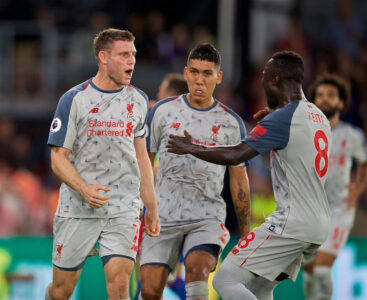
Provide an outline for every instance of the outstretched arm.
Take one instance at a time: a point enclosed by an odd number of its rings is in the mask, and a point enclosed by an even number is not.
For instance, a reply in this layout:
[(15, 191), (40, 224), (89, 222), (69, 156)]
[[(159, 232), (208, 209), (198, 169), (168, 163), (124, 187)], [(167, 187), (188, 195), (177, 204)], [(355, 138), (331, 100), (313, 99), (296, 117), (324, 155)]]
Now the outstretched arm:
[(242, 162), (247, 161), (255, 156), (259, 154), (259, 153), (245, 143), (243, 142), (237, 145), (233, 146), (208, 147), (195, 144), (192, 143), (192, 138), (190, 134), (186, 131), (184, 131), (184, 137), (170, 135), (170, 139), (167, 145), (168, 152), (179, 154), (190, 154), (199, 158), (206, 161), (217, 164), (224, 165), (237, 165)]

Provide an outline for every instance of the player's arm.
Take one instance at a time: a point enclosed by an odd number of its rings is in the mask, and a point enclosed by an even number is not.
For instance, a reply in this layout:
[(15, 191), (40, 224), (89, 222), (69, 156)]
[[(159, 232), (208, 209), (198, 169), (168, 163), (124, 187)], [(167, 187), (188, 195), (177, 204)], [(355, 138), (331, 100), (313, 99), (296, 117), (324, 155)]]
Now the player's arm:
[(148, 153), (146, 149), (146, 142), (145, 138), (135, 138), (134, 141), (135, 150), (141, 176), (140, 191), (141, 197), (146, 209), (145, 214), (145, 230), (148, 235), (153, 236), (158, 236), (160, 232), (160, 224), (156, 199), (153, 182), (153, 175), (151, 163)]
[(250, 218), (250, 194), (249, 181), (247, 176), (246, 167), (229, 166), (230, 184), (230, 189), (235, 211), (240, 231), (241, 237), (243, 237), (249, 232)]
[(345, 201), (347, 202), (348, 206), (349, 209), (354, 208), (356, 207), (359, 196), (360, 196), (366, 187), (367, 183), (367, 161), (365, 162), (357, 165), (357, 168), (355, 178), (349, 185), (349, 193)]
[(168, 152), (179, 154), (190, 154), (199, 158), (206, 161), (217, 164), (224, 165), (237, 165), (242, 162), (247, 161), (259, 154), (258, 152), (245, 143), (243, 142), (235, 146), (206, 147), (201, 145), (193, 144), (191, 135), (186, 131), (184, 131), (184, 135), (183, 137), (171, 135), (167, 145)]
[(99, 208), (105, 205), (110, 196), (101, 194), (99, 192), (100, 190), (108, 192), (109, 188), (99, 184), (90, 185), (83, 181), (72, 164), (70, 162), (68, 158), (71, 152), (68, 148), (60, 147), (53, 146), (51, 149), (51, 167), (56, 176), (60, 178), (63, 182), (69, 186), (81, 195), (85, 200), (90, 207), (95, 208)]

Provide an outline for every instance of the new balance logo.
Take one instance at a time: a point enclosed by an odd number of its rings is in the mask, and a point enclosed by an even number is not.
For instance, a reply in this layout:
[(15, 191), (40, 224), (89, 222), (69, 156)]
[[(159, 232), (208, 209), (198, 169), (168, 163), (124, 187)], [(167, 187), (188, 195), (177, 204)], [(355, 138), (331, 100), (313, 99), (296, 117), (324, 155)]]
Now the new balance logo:
[(99, 112), (99, 108), (94, 108), (88, 113), (98, 113)]
[(257, 126), (253, 128), (249, 135), (249, 139), (250, 138), (256, 141), (264, 134), (267, 132), (267, 129), (263, 128), (261, 125), (257, 125)]
[(178, 129), (180, 127), (181, 123), (175, 123), (175, 122), (171, 124), (170, 128)]

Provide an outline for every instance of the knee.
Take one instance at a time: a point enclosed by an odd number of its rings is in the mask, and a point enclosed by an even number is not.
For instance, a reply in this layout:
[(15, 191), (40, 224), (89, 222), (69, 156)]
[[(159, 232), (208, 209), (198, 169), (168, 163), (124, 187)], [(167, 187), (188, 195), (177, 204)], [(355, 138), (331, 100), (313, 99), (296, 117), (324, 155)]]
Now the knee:
[(161, 299), (162, 295), (162, 291), (158, 288), (153, 288), (155, 287), (149, 284), (142, 284), (141, 287), (141, 295), (144, 300), (157, 300)]
[(111, 289), (115, 291), (119, 291), (123, 292), (129, 289), (129, 277), (126, 275), (120, 274), (122, 275), (115, 276), (111, 281), (110, 279), (107, 283), (107, 289)]
[(49, 294), (51, 299), (54, 300), (61, 300), (68, 299), (72, 296), (74, 288), (74, 285), (70, 284), (60, 284), (58, 285), (52, 284), (49, 290)]
[(211, 268), (211, 267), (207, 265), (195, 264), (192, 264), (185, 266), (186, 270), (185, 269), (187, 278), (190, 278), (189, 282), (190, 281), (207, 281), (210, 274)]

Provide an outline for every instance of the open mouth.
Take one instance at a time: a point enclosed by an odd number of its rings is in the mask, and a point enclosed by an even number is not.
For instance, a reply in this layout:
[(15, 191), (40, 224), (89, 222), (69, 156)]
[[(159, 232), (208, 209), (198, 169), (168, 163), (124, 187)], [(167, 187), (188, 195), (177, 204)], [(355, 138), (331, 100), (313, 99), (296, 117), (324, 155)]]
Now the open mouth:
[(125, 74), (129, 77), (131, 77), (133, 72), (133, 69), (129, 69), (125, 71)]
[(201, 90), (195, 90), (194, 93), (196, 95), (202, 95), (205, 93)]

